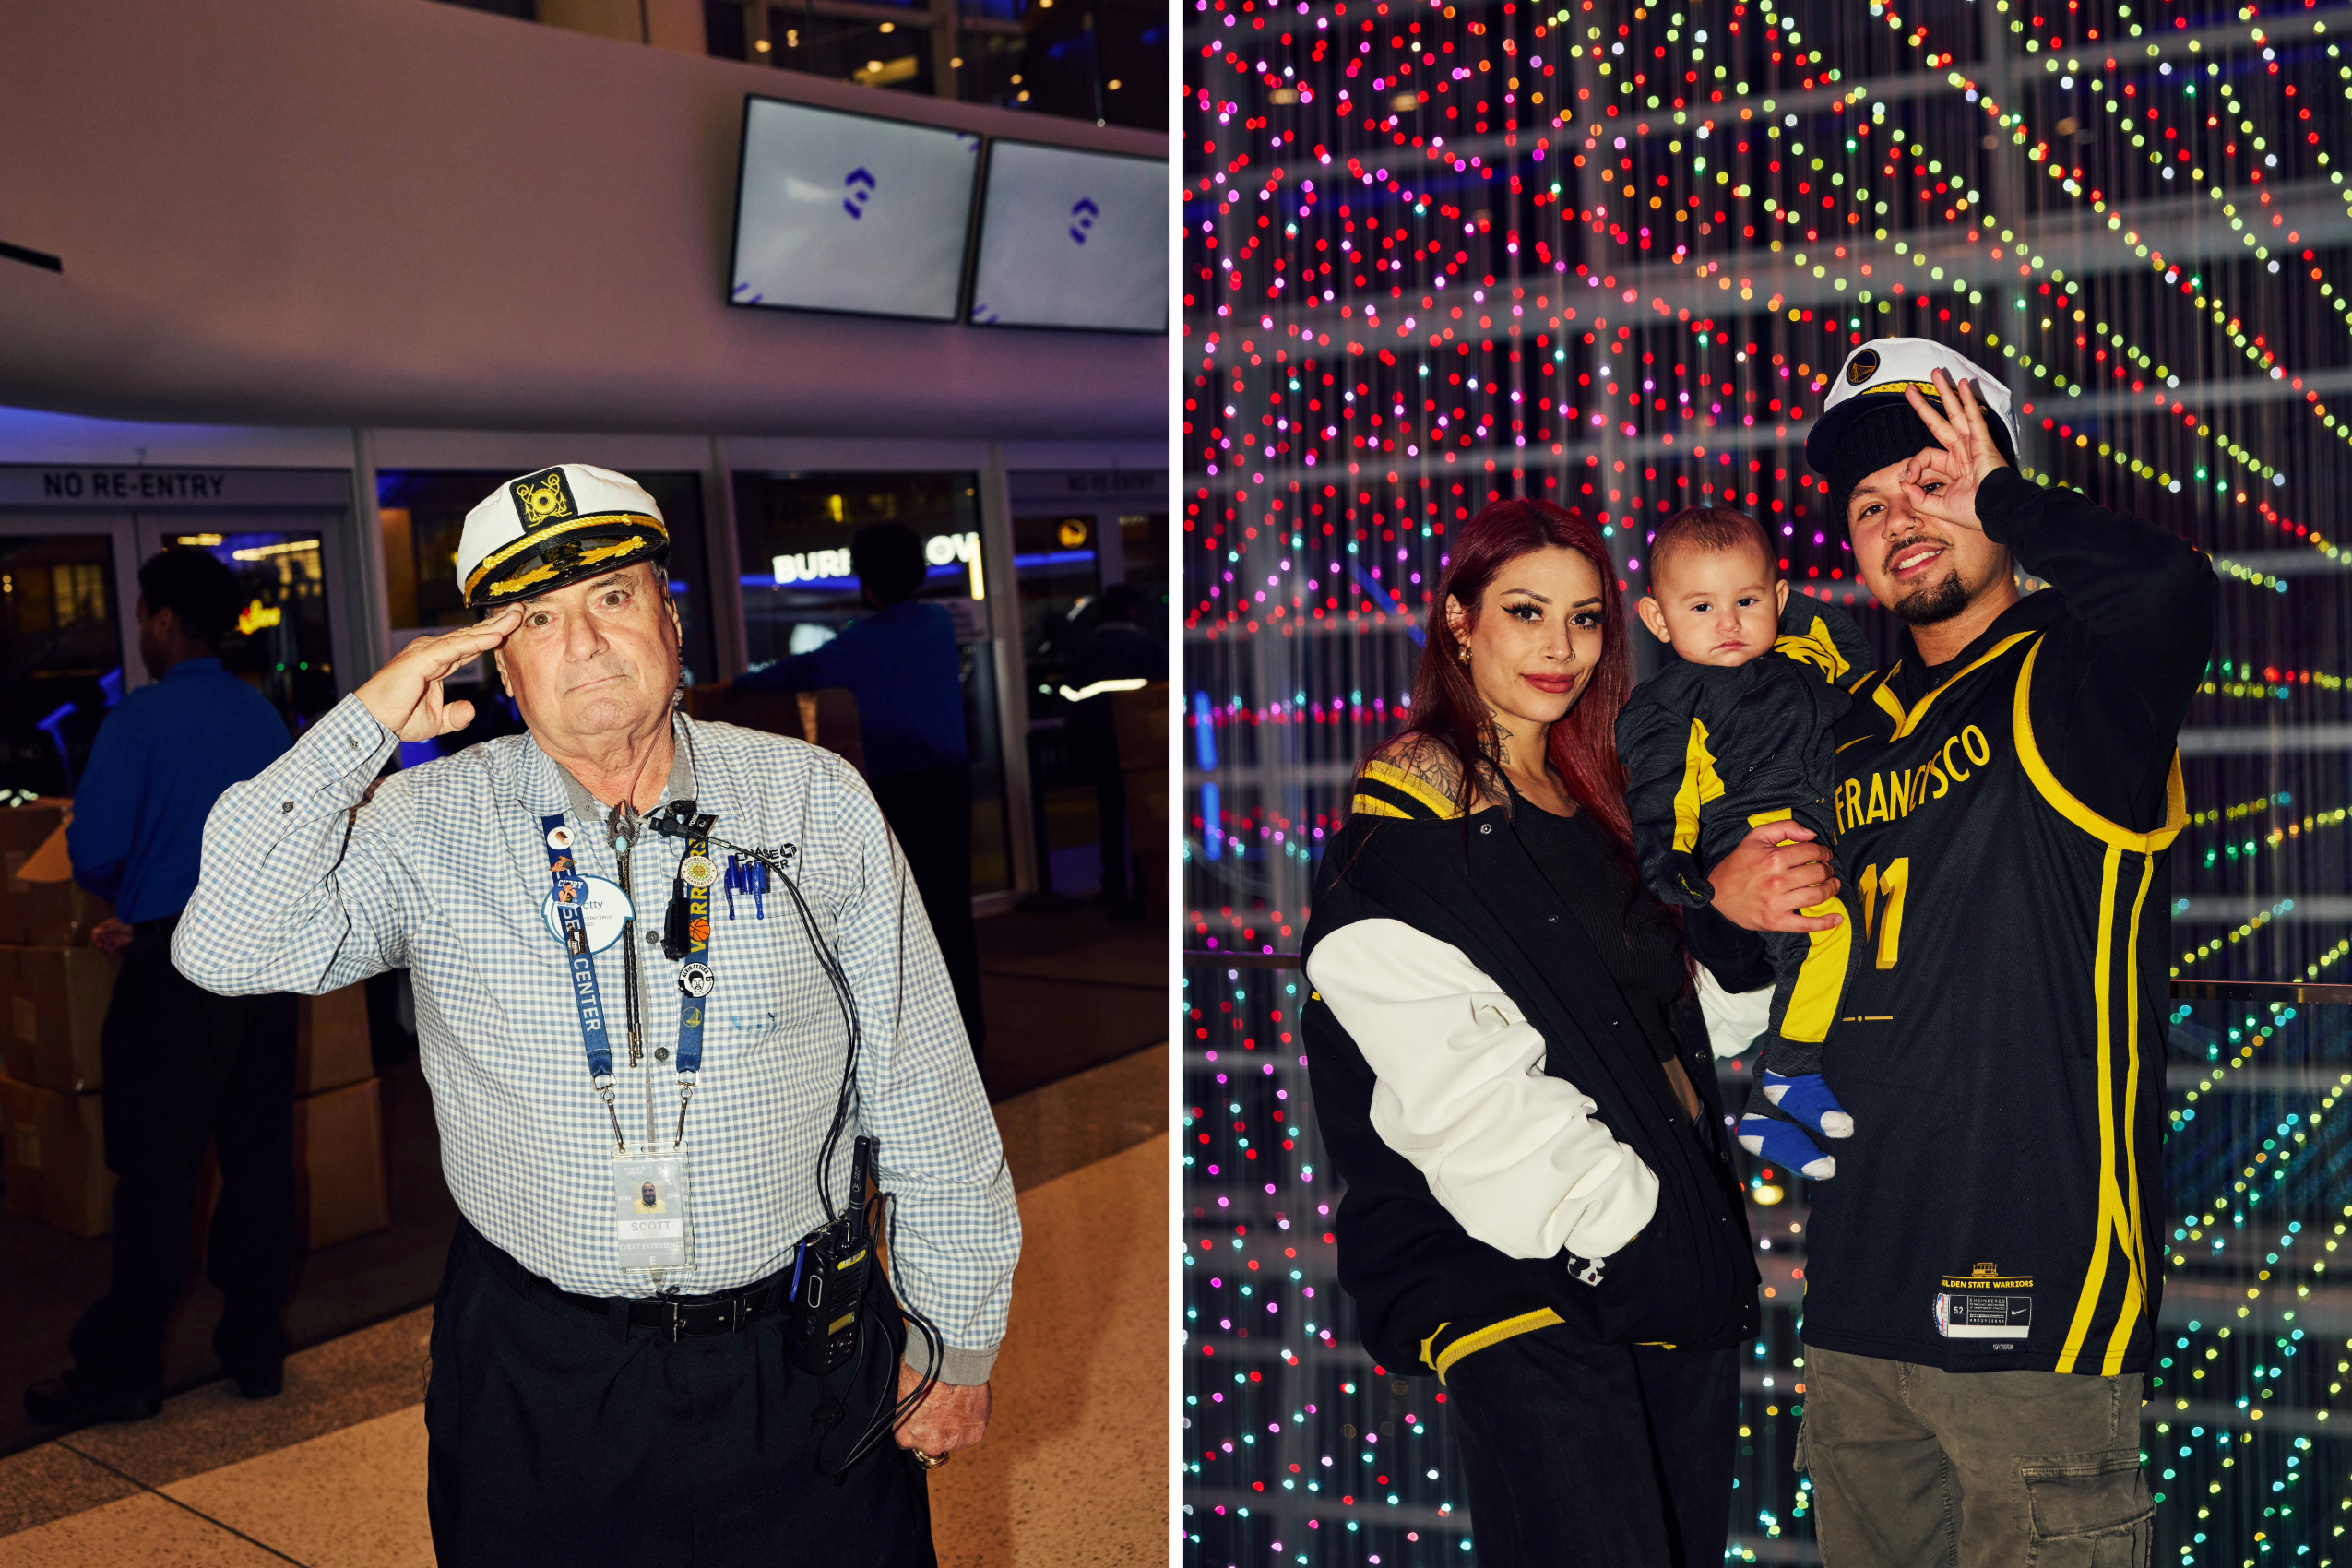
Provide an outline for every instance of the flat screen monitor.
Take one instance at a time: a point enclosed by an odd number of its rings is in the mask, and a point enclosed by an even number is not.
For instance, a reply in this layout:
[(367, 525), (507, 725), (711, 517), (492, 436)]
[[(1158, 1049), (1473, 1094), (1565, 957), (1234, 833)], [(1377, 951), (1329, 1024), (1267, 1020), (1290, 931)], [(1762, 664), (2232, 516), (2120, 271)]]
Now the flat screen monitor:
[(868, 314), (944, 321), (956, 317), (980, 146), (977, 136), (752, 96), (746, 102), (730, 300), (740, 305)]
[(998, 140), (991, 147), (969, 320), (976, 324), (1159, 333), (1167, 331), (1170, 201), (1167, 161)]

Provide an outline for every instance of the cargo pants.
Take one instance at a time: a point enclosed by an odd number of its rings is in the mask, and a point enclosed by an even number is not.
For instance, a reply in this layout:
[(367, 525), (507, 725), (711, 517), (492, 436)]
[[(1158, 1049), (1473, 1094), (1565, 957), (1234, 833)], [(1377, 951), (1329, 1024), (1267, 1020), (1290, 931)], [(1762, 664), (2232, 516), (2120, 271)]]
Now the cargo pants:
[(2094, 1376), (2025, 1371), (1963, 1372), (1807, 1347), (1802, 1372), (1805, 1399), (1796, 1466), (1812, 1476), (1817, 1538), (1827, 1568), (2142, 1568), (2151, 1561), (2154, 1504), (2141, 1468), (2142, 1375)]

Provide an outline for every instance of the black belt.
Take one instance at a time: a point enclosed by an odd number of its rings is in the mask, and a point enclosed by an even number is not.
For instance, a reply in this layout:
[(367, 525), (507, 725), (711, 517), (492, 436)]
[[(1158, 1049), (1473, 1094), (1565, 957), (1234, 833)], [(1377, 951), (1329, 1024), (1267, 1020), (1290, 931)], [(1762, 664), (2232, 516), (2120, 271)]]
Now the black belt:
[(683, 1337), (703, 1337), (742, 1331), (790, 1307), (789, 1270), (737, 1289), (708, 1294), (643, 1299), (599, 1299), (566, 1291), (529, 1271), (460, 1218), (459, 1235), (484, 1264), (524, 1295), (540, 1295), (609, 1323), (616, 1338), (624, 1338), (630, 1325), (652, 1327), (673, 1341)]

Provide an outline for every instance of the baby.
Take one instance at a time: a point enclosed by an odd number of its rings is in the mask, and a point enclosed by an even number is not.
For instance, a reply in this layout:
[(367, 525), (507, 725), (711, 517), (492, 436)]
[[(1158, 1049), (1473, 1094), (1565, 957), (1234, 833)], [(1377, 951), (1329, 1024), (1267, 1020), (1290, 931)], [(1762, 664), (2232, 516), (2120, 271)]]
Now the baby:
[[(1714, 897), (1705, 873), (1759, 824), (1793, 819), (1826, 845), (1835, 843), (1835, 724), (1850, 706), (1847, 687), (1874, 662), (1852, 620), (1824, 602), (1792, 596), (1776, 568), (1768, 536), (1754, 518), (1730, 508), (1693, 506), (1669, 517), (1649, 544), (1650, 591), (1637, 606), (1644, 624), (1680, 658), (1633, 691), (1616, 725), (1638, 868), (1645, 884), (1663, 901), (1696, 909)], [(1832, 897), (1801, 911), (1808, 916), (1844, 915), (1833, 930), (1762, 933), (1775, 976), (1757, 1087), (1740, 1123), (1739, 1141), (1750, 1151), (1818, 1179), (1833, 1176), (1835, 1163), (1806, 1133), (1835, 1139), (1852, 1135), (1853, 1121), (1827, 1088), (1821, 1073), (1823, 1043), (1837, 1015), (1850, 945), (1850, 915)]]

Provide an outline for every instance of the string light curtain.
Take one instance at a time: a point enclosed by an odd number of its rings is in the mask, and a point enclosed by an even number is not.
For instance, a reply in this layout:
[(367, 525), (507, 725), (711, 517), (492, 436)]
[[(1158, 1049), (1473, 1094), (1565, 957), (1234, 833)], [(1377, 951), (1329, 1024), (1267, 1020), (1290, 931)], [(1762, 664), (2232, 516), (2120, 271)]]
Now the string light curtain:
[[(1337, 1194), (1318, 1158), (1292, 1021), (1301, 977), (1272, 964), (1298, 948), (1320, 846), (1343, 819), (1355, 765), (1407, 716), (1417, 644), (1455, 529), (1492, 497), (1526, 493), (1584, 508), (1599, 522), (1630, 597), (1643, 590), (1649, 530), (1689, 501), (1727, 499), (1765, 520), (1796, 589), (1853, 608), (1884, 653), (1895, 630), (1869, 600), (1800, 446), (1836, 367), (1865, 337), (1905, 333), (1953, 342), (2013, 388), (2026, 471), (2176, 529), (2213, 554), (2223, 586), (2215, 659), (2180, 739), (2193, 821), (2175, 851), (2171, 966), (2176, 980), (2352, 981), (2352, 716), (2346, 703), (2352, 475), (2352, 6), (2056, 0), (1624, 5), (1185, 0), (1184, 343), (1187, 922), (1187, 1039), (1186, 1550), (1195, 1562), (1468, 1562), (1475, 1540), (1436, 1386), (1363, 1360), (1323, 1240)], [(2340, 1098), (2352, 1084), (2352, 1007), (2186, 999), (2171, 1029), (2166, 1353), (2144, 1427), (2165, 1563), (2335, 1562), (2352, 1521), (2352, 1455), (2333, 1415), (2352, 1361), (2352, 1290), (2327, 1283), (2352, 1203)], [(1734, 1556), (1811, 1561), (1807, 1491), (1788, 1467), (1802, 1386), (1803, 1182), (1755, 1167), (1749, 1174), (1770, 1301), (1746, 1396)]]

